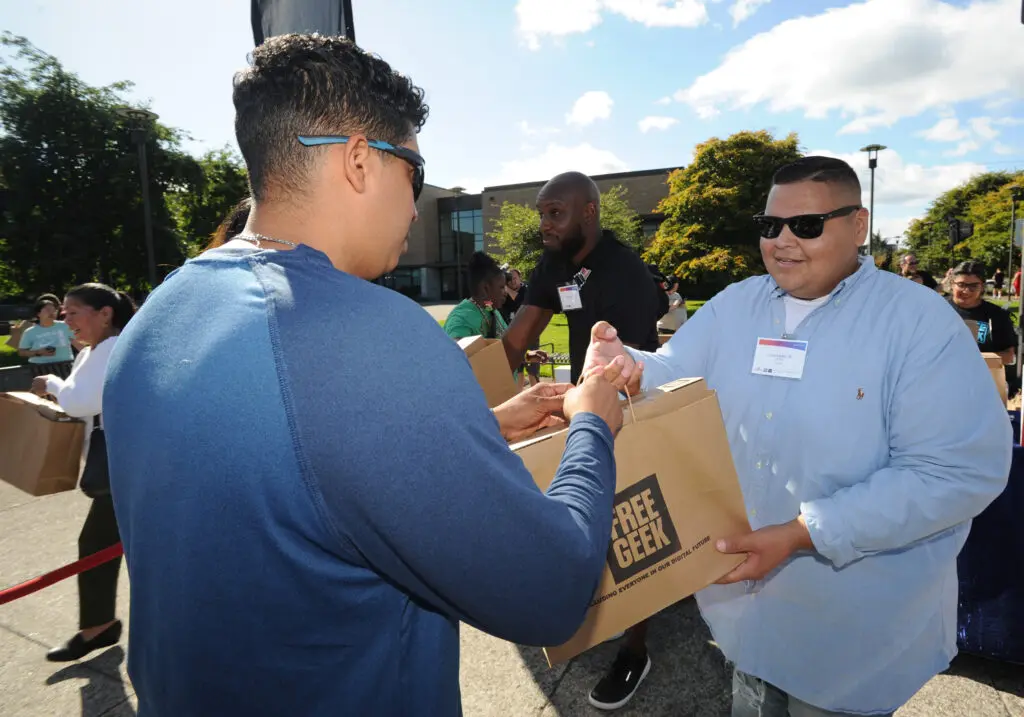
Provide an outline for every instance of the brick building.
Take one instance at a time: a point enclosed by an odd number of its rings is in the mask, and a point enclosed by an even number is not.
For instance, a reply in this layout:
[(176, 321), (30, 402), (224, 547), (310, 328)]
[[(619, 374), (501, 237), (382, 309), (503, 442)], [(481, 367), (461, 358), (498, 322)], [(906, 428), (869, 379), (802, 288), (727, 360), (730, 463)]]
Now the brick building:
[[(465, 268), (471, 253), (479, 250), (500, 253), (493, 240), (486, 237), (504, 202), (534, 206), (538, 192), (547, 180), (534, 182), (488, 187), (478, 194), (466, 194), (460, 188), (446, 189), (426, 184), (417, 204), (419, 219), (411, 228), (408, 250), (392, 273), (382, 278), (381, 283), (420, 301), (456, 300), (464, 297), (468, 289)], [(660, 201), (667, 195), (667, 177), (674, 167), (592, 176), (602, 193), (614, 186), (622, 186), (627, 191), (626, 198), (642, 218), (645, 234), (653, 235), (663, 218), (654, 211)]]

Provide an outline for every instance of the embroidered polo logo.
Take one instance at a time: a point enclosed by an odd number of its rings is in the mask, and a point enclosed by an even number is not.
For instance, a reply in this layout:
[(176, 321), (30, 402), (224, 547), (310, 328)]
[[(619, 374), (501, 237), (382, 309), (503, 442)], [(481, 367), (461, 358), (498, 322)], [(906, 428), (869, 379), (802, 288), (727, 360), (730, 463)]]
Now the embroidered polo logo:
[(864, 392), (862, 388), (858, 388), (857, 393), (857, 397), (856, 395), (857, 400), (862, 400), (865, 396)]
[(607, 558), (609, 568), (616, 583), (621, 583), (680, 551), (679, 540), (657, 479), (657, 474), (652, 474), (616, 494), (611, 537)]

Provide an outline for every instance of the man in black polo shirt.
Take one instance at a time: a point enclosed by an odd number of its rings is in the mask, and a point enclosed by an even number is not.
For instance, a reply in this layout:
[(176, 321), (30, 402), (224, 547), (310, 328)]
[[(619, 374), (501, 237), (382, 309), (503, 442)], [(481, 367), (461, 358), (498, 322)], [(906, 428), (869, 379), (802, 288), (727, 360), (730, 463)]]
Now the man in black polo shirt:
[(600, 228), (600, 195), (596, 184), (583, 173), (569, 172), (555, 177), (542, 188), (537, 199), (544, 255), (531, 277), (524, 304), (503, 338), (510, 365), (515, 369), (521, 364), (526, 349), (537, 341), (554, 313), (565, 313), (568, 323), (572, 383), (578, 380), (590, 341), (591, 328), (600, 320), (607, 321), (615, 327), (623, 343), (647, 351), (657, 350), (658, 290), (646, 266), (635, 251), (619, 242), (613, 234)]
[(1017, 338), (1010, 316), (1004, 309), (983, 299), (985, 284), (985, 269), (980, 263), (966, 260), (953, 269), (951, 305), (963, 319), (975, 321), (978, 325), (978, 331), (976, 337), (980, 351), (999, 354), (1005, 365), (1014, 362)]

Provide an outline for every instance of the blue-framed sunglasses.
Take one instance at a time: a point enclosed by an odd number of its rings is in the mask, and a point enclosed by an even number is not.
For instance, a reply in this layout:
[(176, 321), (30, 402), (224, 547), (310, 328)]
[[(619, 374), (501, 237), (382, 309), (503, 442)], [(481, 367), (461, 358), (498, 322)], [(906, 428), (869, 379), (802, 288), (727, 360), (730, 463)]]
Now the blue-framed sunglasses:
[[(415, 151), (380, 140), (367, 139), (368, 146), (404, 160), (413, 167), (412, 185), (414, 201), (420, 196), (425, 182), (425, 159)], [(298, 136), (298, 141), (303, 145), (308, 147), (332, 144), (346, 144), (349, 140), (350, 136), (334, 135), (326, 136)]]

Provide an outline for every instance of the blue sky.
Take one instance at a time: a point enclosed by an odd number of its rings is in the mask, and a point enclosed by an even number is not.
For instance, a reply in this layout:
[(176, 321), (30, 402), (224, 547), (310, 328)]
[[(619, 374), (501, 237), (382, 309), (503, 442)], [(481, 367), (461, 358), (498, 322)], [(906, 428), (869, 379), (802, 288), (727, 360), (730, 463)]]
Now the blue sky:
[[(1024, 37), (1019, 0), (646, 0), (353, 0), (357, 39), (424, 88), (433, 111), (420, 140), (431, 184), (479, 189), (486, 185), (543, 179), (569, 168), (597, 174), (687, 164), (696, 142), (744, 129), (768, 129), (780, 136), (795, 130), (806, 150), (845, 157), (867, 176), (862, 146), (877, 142), (891, 147), (880, 156), (876, 193), (876, 224), (885, 236), (897, 236), (936, 194), (985, 169), (1024, 169)], [(1, 27), (26, 37), (94, 85), (125, 79), (135, 82), (134, 97), (148, 102), (165, 123), (189, 132), (191, 152), (233, 144), (230, 78), (252, 47), (248, 0), (91, 0), (25, 0), (8, 4)]]

